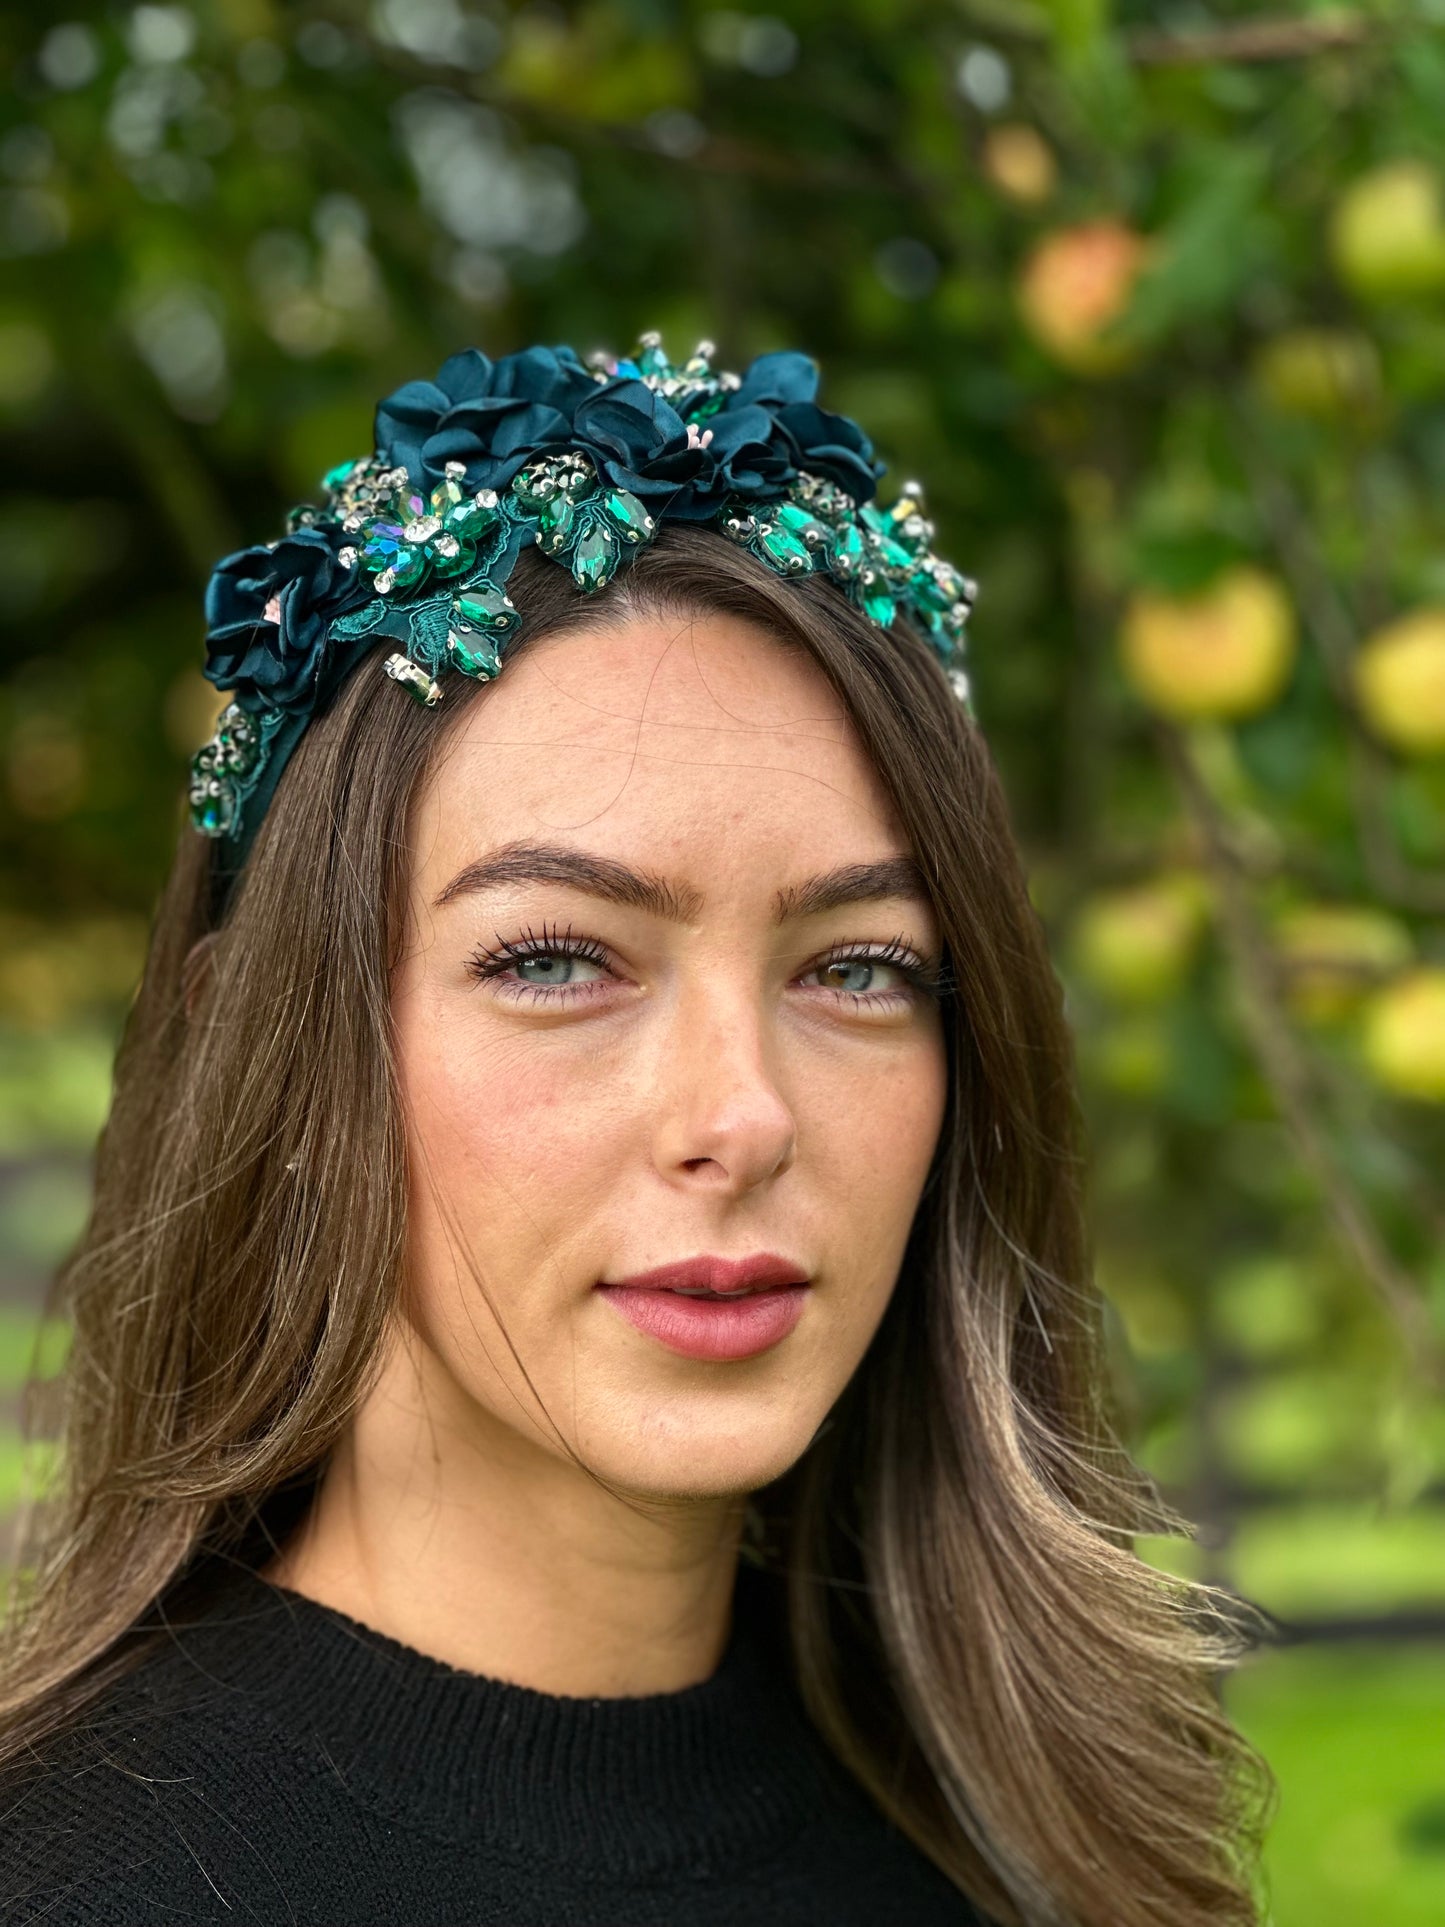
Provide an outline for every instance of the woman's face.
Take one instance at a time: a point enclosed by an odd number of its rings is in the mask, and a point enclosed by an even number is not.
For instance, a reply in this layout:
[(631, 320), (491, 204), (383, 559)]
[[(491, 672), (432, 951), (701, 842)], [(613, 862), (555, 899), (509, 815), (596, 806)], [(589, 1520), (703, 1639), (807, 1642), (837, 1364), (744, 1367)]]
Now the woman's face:
[[(842, 705), (813, 661), (739, 618), (641, 618), (530, 643), (470, 705), (420, 801), (412, 827), (412, 933), (394, 987), (394, 1010), (411, 1160), (408, 1318), (431, 1381), (484, 1437), (565, 1457), (569, 1445), (597, 1472), (641, 1497), (714, 1497), (755, 1491), (798, 1460), (857, 1367), (889, 1300), (942, 1121), (947, 1067), (938, 1000), (916, 980), (939, 966), (939, 930), (927, 899), (907, 874), (908, 848)], [(809, 1282), (727, 1307), (662, 1292), (611, 1294), (599, 1288), (682, 1259), (780, 1256)]]

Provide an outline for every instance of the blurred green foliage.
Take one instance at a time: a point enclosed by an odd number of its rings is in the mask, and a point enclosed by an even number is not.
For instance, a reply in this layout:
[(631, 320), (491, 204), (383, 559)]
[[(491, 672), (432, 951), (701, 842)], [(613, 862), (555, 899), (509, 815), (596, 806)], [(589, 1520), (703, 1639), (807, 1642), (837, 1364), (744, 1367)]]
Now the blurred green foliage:
[[(805, 0), (767, 12), (642, 0), (560, 5), (381, 0), (369, 7), (218, 0), (0, 18), (0, 171), (3, 676), (0, 680), (0, 1222), (14, 1301), (27, 1305), (84, 1211), (85, 1157), (104, 1113), (110, 1052), (180, 815), (185, 757), (208, 735), (217, 697), (199, 675), (202, 588), (223, 552), (269, 536), (333, 463), (368, 450), (373, 399), (470, 343), (496, 354), (537, 340), (626, 351), (651, 326), (678, 352), (710, 336), (725, 367), (783, 345), (820, 358), (823, 402), (863, 421), (898, 481), (922, 477), (943, 550), (980, 579), (970, 670), (1075, 1022), (1091, 1140), (1093, 1221), (1126, 1411), (1140, 1454), (1200, 1530), (1150, 1555), (1233, 1585), (1290, 1621), (1435, 1612), (1435, 1643), (1358, 1664), (1350, 1647), (1273, 1656), (1231, 1686), (1285, 1782), (1274, 1860), (1280, 1927), (1423, 1921), (1445, 1884), (1439, 1640), (1445, 1624), (1445, 1198), (1445, 153), (1445, 0), (1366, 0), (1356, 7), (1108, 4), (1108, 0)], [(0, 1378), (30, 1342), (19, 1325), (0, 1328)]]
[(1357, 1922), (1386, 1927), (1434, 1927), (1440, 1918), (1440, 1859), (1445, 1833), (1445, 1793), (1440, 1772), (1441, 1734), (1445, 1727), (1445, 1656), (1369, 1645), (1360, 1650), (1301, 1648), (1274, 1657), (1235, 1678), (1230, 1711), (1273, 1764), (1285, 1792), (1273, 1833), (1279, 1922), (1338, 1927)]

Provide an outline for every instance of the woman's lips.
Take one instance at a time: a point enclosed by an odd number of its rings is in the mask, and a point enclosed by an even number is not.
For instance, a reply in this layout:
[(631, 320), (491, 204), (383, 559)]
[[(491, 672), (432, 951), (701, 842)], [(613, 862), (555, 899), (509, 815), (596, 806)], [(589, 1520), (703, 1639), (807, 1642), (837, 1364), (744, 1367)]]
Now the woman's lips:
[(809, 1286), (803, 1283), (756, 1288), (736, 1297), (699, 1297), (664, 1288), (601, 1284), (595, 1289), (638, 1329), (649, 1334), (677, 1354), (699, 1360), (719, 1362), (747, 1358), (766, 1351), (791, 1333), (801, 1319)]
[(801, 1318), (809, 1282), (805, 1269), (774, 1253), (761, 1253), (736, 1260), (707, 1255), (662, 1266), (615, 1283), (601, 1282), (596, 1288), (635, 1326), (678, 1354), (711, 1362), (747, 1358), (768, 1349), (790, 1333)]
[(615, 1281), (600, 1281), (606, 1285), (673, 1290), (701, 1288), (720, 1293), (748, 1288), (808, 1283), (809, 1271), (774, 1252), (761, 1252), (735, 1258), (704, 1254), (665, 1264)]

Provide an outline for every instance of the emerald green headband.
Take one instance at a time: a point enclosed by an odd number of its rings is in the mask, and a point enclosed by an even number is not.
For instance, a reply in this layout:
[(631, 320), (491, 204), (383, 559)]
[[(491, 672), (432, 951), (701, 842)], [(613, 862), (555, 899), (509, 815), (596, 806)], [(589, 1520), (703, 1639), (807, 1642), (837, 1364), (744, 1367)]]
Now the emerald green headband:
[(227, 556), (216, 566), (206, 592), (207, 679), (232, 697), (191, 766), (191, 821), (202, 834), (225, 841), (231, 869), (239, 867), (290, 754), (310, 719), (379, 639), (397, 643), (381, 667), (420, 704), (436, 705), (447, 670), (486, 680), (498, 674), (521, 618), (505, 589), (518, 554), (533, 544), (568, 569), (581, 591), (598, 592), (667, 520), (713, 525), (782, 576), (824, 572), (880, 627), (902, 614), (935, 648), (962, 703), (971, 701), (962, 650), (976, 585), (933, 552), (919, 486), (911, 481), (886, 511), (872, 504), (882, 465), (858, 424), (816, 406), (817, 364), (792, 350), (759, 355), (742, 375), (712, 372), (707, 341), (680, 367), (667, 361), (656, 333), (643, 336), (634, 359), (595, 354), (587, 367), (570, 347), (536, 347), (492, 361), (474, 347), (450, 356), (434, 381), (410, 381), (377, 405), (374, 454), (341, 464), (323, 477), (326, 504), (292, 508), (284, 537)]

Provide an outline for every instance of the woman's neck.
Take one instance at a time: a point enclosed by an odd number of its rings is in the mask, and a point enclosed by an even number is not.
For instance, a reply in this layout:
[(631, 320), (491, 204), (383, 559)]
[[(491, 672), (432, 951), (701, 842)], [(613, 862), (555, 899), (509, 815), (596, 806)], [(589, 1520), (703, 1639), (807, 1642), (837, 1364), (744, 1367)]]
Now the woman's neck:
[(381, 1374), (327, 1466), (314, 1505), (262, 1574), (456, 1668), (575, 1698), (618, 1697), (678, 1690), (711, 1677), (726, 1647), (745, 1499), (731, 1495), (663, 1506), (615, 1496), (539, 1432), (535, 1443), (466, 1399), (424, 1343), (389, 1348)]

